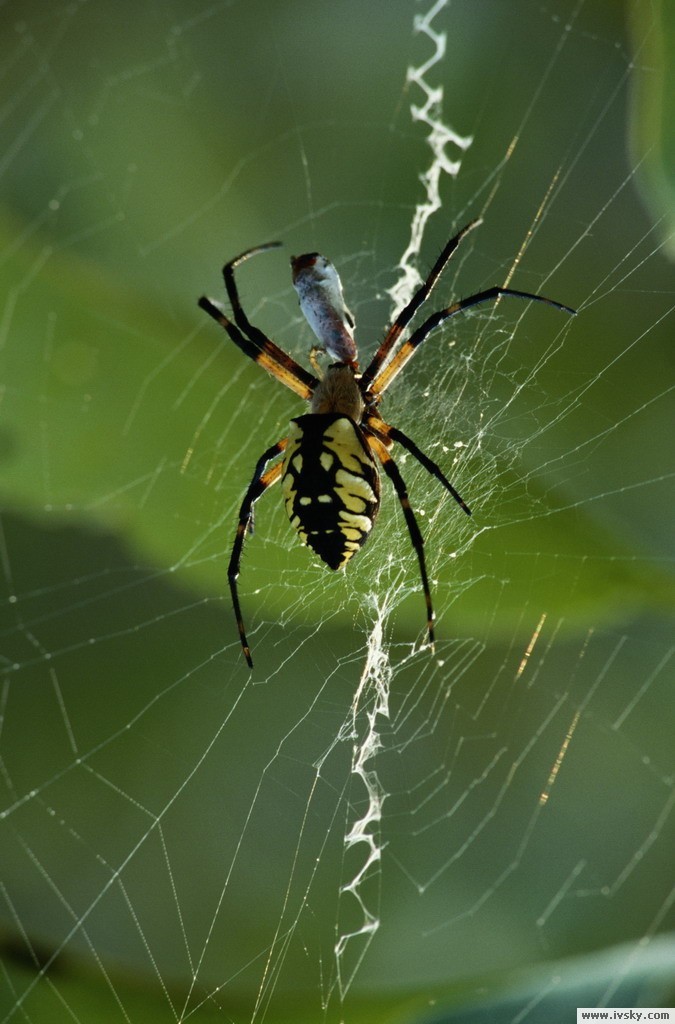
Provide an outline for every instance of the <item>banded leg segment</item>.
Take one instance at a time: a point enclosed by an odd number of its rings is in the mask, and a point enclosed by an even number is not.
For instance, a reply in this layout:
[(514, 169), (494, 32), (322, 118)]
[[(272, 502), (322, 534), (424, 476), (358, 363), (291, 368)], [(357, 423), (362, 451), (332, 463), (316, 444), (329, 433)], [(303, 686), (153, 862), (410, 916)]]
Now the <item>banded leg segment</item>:
[(386, 423), (381, 419), (371, 416), (367, 421), (364, 428), (368, 432), (384, 439), (398, 443), (409, 451), (418, 462), (433, 476), (439, 480), (466, 514), (470, 516), (472, 512), (464, 500), (446, 477), (439, 466), (428, 456), (402, 431)]
[(385, 472), (392, 482), (403, 511), (412, 545), (417, 555), (426, 608), (429, 643), (433, 650), (435, 640), (433, 625), (434, 615), (424, 553), (424, 540), (409, 500), (406, 484), (394, 460), (387, 449), (386, 444), (376, 435), (371, 432), (368, 436), (368, 441), (380, 461)]
[(250, 249), (225, 264), (222, 271), (227, 294), (231, 304), (236, 325), (260, 350), (265, 352), (284, 370), (297, 377), (311, 390), (318, 381), (261, 330), (250, 322), (241, 304), (236, 283), (234, 272), (238, 266), (253, 256), (281, 246), (282, 242), (271, 242)]
[(374, 379), (371, 386), (372, 391), (378, 395), (385, 391), (411, 358), (416, 350), (434, 330), (450, 318), (465, 310), (486, 302), (494, 301), (503, 296), (510, 296), (545, 303), (572, 315), (576, 315), (576, 310), (541, 295), (495, 286), (474, 295), (456, 302), (450, 306), (431, 315), (411, 336), (403, 345), (394, 357)]
[(363, 375), (362, 379), (366, 389), (370, 386), (404, 331), (419, 309), (427, 299), (448, 262), (463, 239), (469, 232), (482, 223), (480, 218), (471, 221), (464, 227), (447, 243), (426, 279), (407, 305), (400, 312), (386, 334), (378, 350)]
[(225, 329), (232, 341), (250, 358), (261, 366), (269, 373), (305, 400), (310, 400), (316, 379), (268, 339), (264, 347), (254, 342), (243, 334), (239, 328), (225, 314), (222, 309), (205, 296), (201, 296), (197, 304)]
[(247, 532), (251, 529), (253, 518), (253, 505), (266, 490), (280, 479), (283, 467), (283, 461), (278, 462), (265, 473), (265, 468), (270, 460), (284, 452), (289, 440), (284, 438), (268, 449), (258, 461), (249, 487), (242, 502), (228, 570), (228, 578), (235, 616), (243, 652), (250, 669), (254, 667), (244, 625), (238, 594), (237, 581), (239, 574), (243, 547)]
[(241, 304), (234, 274), (236, 268), (252, 256), (279, 246), (280, 242), (272, 242), (246, 251), (223, 266), (223, 275), (226, 291), (232, 305), (234, 324), (226, 315), (222, 309), (206, 296), (200, 297), (198, 305), (225, 329), (231, 339), (243, 352), (302, 398), (309, 400), (318, 380), (282, 349), (260, 329), (251, 324)]

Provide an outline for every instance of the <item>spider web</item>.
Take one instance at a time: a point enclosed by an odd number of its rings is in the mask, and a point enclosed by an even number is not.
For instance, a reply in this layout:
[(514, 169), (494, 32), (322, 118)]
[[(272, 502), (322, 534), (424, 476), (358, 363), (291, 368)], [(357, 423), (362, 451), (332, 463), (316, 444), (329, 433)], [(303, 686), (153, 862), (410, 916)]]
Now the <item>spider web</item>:
[[(574, 1005), (655, 1005), (671, 975), (666, 935), (673, 927), (672, 601), (667, 449), (673, 295), (664, 229), (639, 203), (640, 158), (626, 156), (626, 113), (637, 74), (649, 70), (655, 26), (638, 3), (632, 40), (614, 11), (588, 2), (436, 3), (321, 6), (228, 3), (114, 7), (95, 0), (52, 8), (30, 2), (3, 7), (3, 264), (0, 573), (2, 579), (0, 881), (0, 1021), (231, 1021), (429, 1019), (429, 1010), (494, 1000), (485, 1020), (570, 1020)], [(474, 511), (470, 521), (411, 458), (396, 454), (424, 533), (437, 619), (437, 651), (427, 650), (416, 560), (389, 488), (372, 538), (346, 574), (331, 575), (295, 542), (274, 492), (261, 502), (243, 560), (241, 595), (256, 667), (250, 676), (239, 650), (225, 579), (237, 508), (259, 454), (284, 433), (298, 402), (233, 348), (195, 306), (201, 292), (220, 296), (223, 260), (255, 244), (282, 237), (289, 253), (321, 250), (339, 267), (365, 363), (390, 316), (404, 304), (452, 232), (476, 215), (485, 221), (458, 250), (428, 309), (497, 283), (541, 293), (580, 309), (574, 322), (552, 308), (509, 300), (473, 311), (427, 341), (385, 398), (382, 412), (439, 463)], [(248, 317), (301, 360), (312, 344), (290, 286), (287, 263), (277, 251), (245, 264), (237, 278)]]

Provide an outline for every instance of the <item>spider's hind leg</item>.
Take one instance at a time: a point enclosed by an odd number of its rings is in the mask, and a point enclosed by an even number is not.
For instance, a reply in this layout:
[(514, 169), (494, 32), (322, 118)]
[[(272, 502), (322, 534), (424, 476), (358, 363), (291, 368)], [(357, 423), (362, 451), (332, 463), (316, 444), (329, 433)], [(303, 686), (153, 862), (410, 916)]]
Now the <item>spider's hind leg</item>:
[(387, 449), (387, 444), (374, 433), (368, 430), (367, 439), (380, 461), (385, 472), (392, 482), (404, 514), (412, 545), (417, 555), (426, 608), (429, 645), (433, 650), (435, 642), (434, 627), (434, 614), (424, 552), (424, 540), (409, 499), (405, 482), (396, 463)]
[(237, 580), (239, 576), (243, 547), (246, 536), (253, 528), (253, 505), (262, 494), (280, 478), (284, 462), (279, 462), (266, 472), (264, 472), (267, 463), (286, 449), (288, 440), (284, 438), (268, 449), (259, 459), (254, 472), (252, 480), (242, 502), (228, 569), (228, 577), (233, 606), (242, 649), (249, 668), (254, 668), (244, 625), (238, 593)]
[(395, 427), (389, 425), (379, 418), (371, 417), (367, 422), (368, 429), (383, 440), (387, 439), (401, 445), (433, 476), (441, 482), (464, 512), (468, 515), (472, 514), (470, 509), (462, 497), (446, 477), (438, 465), (427, 455), (402, 431)]

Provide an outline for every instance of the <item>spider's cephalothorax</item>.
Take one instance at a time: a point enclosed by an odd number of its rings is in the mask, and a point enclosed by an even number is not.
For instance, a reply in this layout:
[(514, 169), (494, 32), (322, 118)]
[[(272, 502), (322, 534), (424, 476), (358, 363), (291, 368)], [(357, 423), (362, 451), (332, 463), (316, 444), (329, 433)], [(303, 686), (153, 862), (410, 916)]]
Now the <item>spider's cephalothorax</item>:
[(400, 472), (389, 451), (395, 442), (403, 446), (440, 482), (468, 516), (471, 511), (437, 465), (406, 434), (382, 420), (377, 408), (383, 393), (434, 329), (462, 310), (507, 295), (544, 302), (572, 314), (575, 310), (542, 296), (496, 286), (454, 303), (432, 314), (393, 352), (413, 317), (428, 297), (442, 271), (463, 237), (481, 221), (471, 221), (449, 241), (424, 282), (393, 322), (363, 375), (358, 372), (357, 350), (353, 335), (354, 321), (344, 302), (340, 281), (333, 264), (315, 252), (291, 259), (293, 278), (303, 312), (325, 352), (336, 361), (321, 375), (312, 349), (310, 359), (318, 377), (306, 370), (249, 321), (241, 305), (234, 277), (235, 268), (251, 256), (281, 244), (276, 242), (250, 249), (225, 265), (223, 275), (233, 314), (233, 321), (210, 299), (202, 297), (198, 304), (226, 330), (230, 338), (242, 351), (310, 404), (310, 412), (294, 419), (288, 435), (262, 453), (242, 503), (228, 571), (232, 599), (243, 651), (249, 666), (253, 667), (239, 601), (237, 583), (245, 535), (252, 527), (254, 502), (273, 484), (280, 480), (287, 516), (301, 538), (332, 569), (341, 569), (366, 541), (372, 529), (380, 503), (379, 462), (395, 488), (417, 556), (426, 606), (428, 638), (433, 647), (433, 612), (421, 534)]

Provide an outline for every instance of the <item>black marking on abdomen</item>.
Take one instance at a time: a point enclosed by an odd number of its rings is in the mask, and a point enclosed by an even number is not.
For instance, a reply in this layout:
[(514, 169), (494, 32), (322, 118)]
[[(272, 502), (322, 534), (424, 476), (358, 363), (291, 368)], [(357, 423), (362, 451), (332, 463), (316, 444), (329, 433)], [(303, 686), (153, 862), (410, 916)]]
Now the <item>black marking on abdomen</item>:
[(330, 568), (339, 569), (360, 549), (369, 535), (379, 507), (379, 477), (376, 465), (360, 429), (349, 417), (334, 413), (310, 414), (293, 419), (282, 479), (282, 489), (289, 519), (304, 543), (311, 547)]

